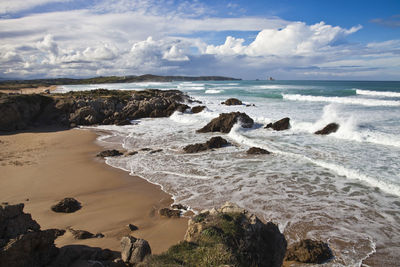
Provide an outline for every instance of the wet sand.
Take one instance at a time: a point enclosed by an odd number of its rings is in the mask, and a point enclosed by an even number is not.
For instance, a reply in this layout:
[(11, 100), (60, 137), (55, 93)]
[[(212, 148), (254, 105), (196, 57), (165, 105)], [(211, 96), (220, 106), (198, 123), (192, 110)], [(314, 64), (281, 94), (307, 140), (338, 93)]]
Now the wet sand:
[[(40, 131), (0, 135), (0, 202), (7, 202), (11, 204), (25, 203), (25, 212), (31, 213), (33, 218), (40, 224), (42, 229), (54, 228), (65, 229), (69, 227), (94, 233), (103, 233), (106, 237), (83, 240), (75, 240), (69, 232), (55, 241), (58, 247), (71, 244), (82, 244), (120, 251), (120, 237), (130, 234), (149, 241), (153, 253), (159, 253), (182, 240), (187, 227), (187, 218), (175, 219), (163, 218), (158, 215), (158, 208), (167, 207), (172, 203), (171, 196), (161, 190), (159, 186), (154, 185), (138, 177), (130, 176), (127, 172), (113, 168), (105, 164), (103, 159), (96, 158), (96, 154), (103, 149), (95, 143), (96, 133), (86, 130), (76, 130), (44, 129)], [(50, 207), (65, 197), (73, 197), (82, 203), (82, 209), (74, 213), (67, 214), (51, 212)], [(126, 227), (130, 223), (138, 226), (139, 230), (132, 232)]]

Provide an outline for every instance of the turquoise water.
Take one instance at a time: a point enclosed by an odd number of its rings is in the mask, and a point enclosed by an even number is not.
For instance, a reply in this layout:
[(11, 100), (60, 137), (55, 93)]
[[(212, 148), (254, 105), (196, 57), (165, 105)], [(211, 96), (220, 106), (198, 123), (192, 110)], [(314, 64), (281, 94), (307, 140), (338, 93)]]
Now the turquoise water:
[[(104, 88), (125, 90), (150, 88), (167, 89), (178, 89), (203, 102), (208, 108), (199, 114), (175, 113), (170, 118), (144, 119), (136, 122), (135, 126), (102, 126), (96, 127), (110, 132), (100, 138), (101, 142), (122, 144), (127, 150), (137, 150), (144, 147), (164, 150), (160, 153), (152, 154), (141, 152), (135, 156), (107, 159), (107, 163), (158, 184), (166, 191), (174, 196), (175, 201), (189, 206), (195, 211), (220, 205), (226, 201), (233, 201), (255, 213), (265, 220), (271, 220), (278, 224), (290, 243), (305, 237), (326, 240), (334, 251), (335, 260), (327, 266), (359, 266), (371, 257), (382, 266), (396, 266), (400, 259), (400, 82), (316, 81), (240, 81), (208, 82), (190, 82), (81, 85), (60, 87), (58, 91), (81, 90)], [(252, 129), (244, 129), (237, 125), (227, 134), (197, 134), (195, 131), (223, 112), (241, 111), (246, 113), (257, 122)], [(205, 141), (216, 135), (221, 135), (234, 145), (222, 149), (191, 155), (182, 154), (182, 148), (186, 145)], [(290, 117), (291, 129), (279, 132), (263, 128), (265, 124), (278, 120), (284, 117)], [(338, 132), (327, 136), (319, 136), (312, 134), (333, 121), (340, 125)], [(245, 152), (251, 146), (262, 147), (272, 152), (271, 156), (247, 156)], [(220, 103), (230, 97), (237, 97), (245, 103), (240, 106), (225, 106)]]

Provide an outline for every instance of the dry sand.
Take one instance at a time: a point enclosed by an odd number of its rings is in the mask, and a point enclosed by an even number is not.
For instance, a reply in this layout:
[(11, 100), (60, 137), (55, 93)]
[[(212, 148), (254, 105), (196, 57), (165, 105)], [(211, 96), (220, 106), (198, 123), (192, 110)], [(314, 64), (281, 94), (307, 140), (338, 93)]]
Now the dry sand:
[[(126, 172), (111, 167), (105, 164), (103, 160), (94, 156), (103, 149), (94, 143), (96, 134), (87, 130), (70, 130), (58, 131), (54, 129), (47, 129), (46, 131), (21, 133), (6, 135), (0, 135), (0, 202), (9, 202), (10, 204), (25, 203), (25, 212), (31, 213), (33, 218), (40, 224), (42, 229), (55, 228), (64, 229), (70, 227), (95, 233), (102, 232), (106, 237), (83, 240), (74, 240), (69, 232), (55, 241), (59, 247), (69, 244), (82, 244), (120, 251), (120, 237), (131, 234), (149, 241), (153, 253), (159, 253), (183, 239), (187, 226), (187, 219), (182, 218), (176, 219), (163, 218), (158, 215), (158, 208), (163, 207), (168, 207), (172, 202), (171, 196), (162, 191), (158, 186), (149, 183), (141, 178), (131, 176)], [(73, 197), (82, 203), (82, 209), (72, 214), (56, 213), (50, 210), (51, 205), (66, 197)], [(126, 226), (130, 223), (137, 225), (140, 229), (131, 233)]]

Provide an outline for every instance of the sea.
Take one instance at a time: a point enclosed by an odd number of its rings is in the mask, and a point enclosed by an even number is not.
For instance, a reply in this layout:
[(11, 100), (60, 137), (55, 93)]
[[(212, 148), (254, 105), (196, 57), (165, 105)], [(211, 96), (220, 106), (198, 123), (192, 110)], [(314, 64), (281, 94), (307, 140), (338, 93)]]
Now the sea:
[[(122, 145), (127, 151), (139, 151), (137, 155), (107, 158), (106, 163), (161, 186), (163, 190), (172, 195), (175, 203), (187, 205), (194, 212), (219, 206), (229, 200), (259, 216), (262, 220), (276, 223), (290, 244), (305, 238), (317, 239), (328, 243), (336, 258), (321, 266), (400, 266), (400, 82), (380, 81), (229, 81), (103, 84), (59, 86), (56, 92), (63, 92), (101, 88), (124, 90), (139, 90), (153, 88), (164, 90), (175, 89), (183, 91), (207, 107), (203, 112), (196, 114), (176, 112), (168, 118), (139, 119), (126, 126), (98, 126), (94, 128), (102, 133), (97, 140), (106, 145)], [(195, 133), (220, 113), (243, 111), (255, 120), (255, 126), (250, 129), (242, 128), (239, 122), (229, 133)], [(208, 141), (213, 136), (222, 136), (232, 144), (224, 148), (186, 155), (182, 150), (185, 145)], [(291, 128), (285, 131), (277, 131), (263, 128), (267, 124), (275, 121), (289, 116)], [(340, 124), (338, 131), (327, 136), (315, 135), (314, 132), (333, 122)], [(270, 155), (247, 155), (245, 151), (254, 146), (271, 151)], [(245, 104), (238, 106), (227, 106), (220, 103), (231, 97), (240, 99)], [(162, 149), (160, 153), (149, 153), (141, 148)], [(191, 106), (200, 105), (192, 102)]]

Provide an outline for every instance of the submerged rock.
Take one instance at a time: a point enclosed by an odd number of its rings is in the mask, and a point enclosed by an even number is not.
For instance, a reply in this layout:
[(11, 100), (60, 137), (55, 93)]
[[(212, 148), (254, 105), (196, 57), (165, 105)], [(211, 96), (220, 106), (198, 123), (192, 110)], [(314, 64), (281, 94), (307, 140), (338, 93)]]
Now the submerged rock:
[(274, 130), (279, 131), (286, 130), (290, 128), (290, 119), (287, 117), (273, 123), (269, 123), (265, 128), (272, 128)]
[(229, 133), (234, 124), (238, 122), (240, 122), (242, 127), (245, 128), (249, 128), (253, 127), (254, 121), (247, 114), (238, 112), (233, 112), (229, 113), (223, 113), (218, 116), (220, 117), (215, 118), (209, 123), (206, 126), (196, 131), (200, 133), (212, 132), (216, 132)]
[(305, 239), (290, 246), (287, 251), (285, 260), (290, 261), (296, 261), (304, 263), (316, 263), (318, 264), (323, 263), (333, 258), (333, 255), (331, 250), (327, 244), (323, 242), (309, 239)]
[(223, 138), (219, 136), (215, 137), (213, 137), (205, 143), (200, 143), (189, 145), (183, 148), (183, 150), (187, 153), (195, 153), (206, 150), (216, 148), (220, 148), (229, 144), (228, 141)]
[(270, 154), (270, 152), (264, 149), (256, 147), (252, 147), (245, 152), (248, 154)]
[(143, 261), (146, 256), (151, 254), (151, 249), (147, 241), (142, 239), (138, 239), (134, 237), (130, 236), (126, 236), (128, 237), (123, 237), (121, 240), (121, 257), (124, 262), (130, 264), (135, 265)]
[(320, 135), (327, 135), (331, 133), (333, 133), (337, 131), (339, 127), (339, 124), (335, 123), (331, 123), (327, 125), (322, 129), (317, 131), (316, 130), (315, 134)]
[(80, 202), (73, 198), (65, 198), (59, 202), (51, 207), (51, 210), (55, 211), (53, 212), (71, 213), (81, 209), (81, 204)]
[(242, 101), (238, 100), (240, 99), (232, 98), (230, 98), (225, 101), (220, 104), (229, 105), (229, 106), (232, 105), (241, 105), (243, 104)]
[(98, 154), (97, 153), (97, 157), (110, 157), (119, 156), (123, 155), (123, 153), (117, 150), (113, 149), (111, 150), (107, 150), (103, 151)]

